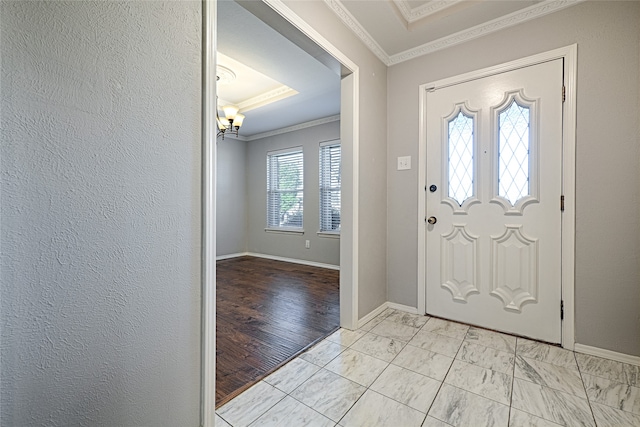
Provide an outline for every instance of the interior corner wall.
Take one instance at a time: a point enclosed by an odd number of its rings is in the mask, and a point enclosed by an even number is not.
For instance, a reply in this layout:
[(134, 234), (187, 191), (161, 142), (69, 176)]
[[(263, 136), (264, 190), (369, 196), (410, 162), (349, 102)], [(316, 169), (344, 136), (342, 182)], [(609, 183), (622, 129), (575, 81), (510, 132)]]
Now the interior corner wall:
[(640, 149), (640, 25), (640, 2), (587, 1), (549, 15), (440, 51), (393, 66), (388, 71), (388, 122), (395, 125), (388, 139), (388, 276), (390, 301), (411, 306), (417, 305), (417, 238), (417, 190), (425, 183), (418, 183), (417, 169), (398, 172), (392, 167), (395, 157), (410, 155), (417, 164), (419, 117), (418, 85), (577, 43), (578, 47), (577, 98), (576, 235), (575, 297), (576, 307), (576, 339), (578, 343), (640, 357)]
[[(318, 236), (319, 226), (319, 147), (321, 142), (340, 139), (340, 121), (332, 122), (259, 139), (248, 142), (247, 157), (248, 216), (248, 244), (249, 252), (254, 253), (340, 266), (340, 239)], [(303, 147), (304, 195), (304, 213), (303, 222), (304, 234), (266, 232), (266, 160), (267, 152), (299, 146)], [(305, 240), (310, 241), (310, 248), (305, 248)]]
[(200, 306), (201, 32), (201, 2), (56, 2), (2, 1), (0, 6), (1, 56), (1, 214), (0, 305), (1, 336), (0, 399), (2, 426), (198, 426), (200, 417)]
[(358, 94), (359, 121), (357, 131), (359, 136), (358, 209), (357, 267), (358, 271), (358, 318), (361, 318), (387, 301), (386, 269), (387, 247), (387, 235), (385, 231), (387, 227), (387, 147), (387, 67), (342, 22), (324, 1), (307, 1), (283, 0), (287, 6), (359, 67)]
[(216, 170), (216, 256), (222, 256), (247, 252), (247, 230), (248, 226), (247, 207), (247, 170), (246, 166), (247, 156), (247, 142), (231, 137), (222, 138), (218, 136), (216, 144), (217, 151)]

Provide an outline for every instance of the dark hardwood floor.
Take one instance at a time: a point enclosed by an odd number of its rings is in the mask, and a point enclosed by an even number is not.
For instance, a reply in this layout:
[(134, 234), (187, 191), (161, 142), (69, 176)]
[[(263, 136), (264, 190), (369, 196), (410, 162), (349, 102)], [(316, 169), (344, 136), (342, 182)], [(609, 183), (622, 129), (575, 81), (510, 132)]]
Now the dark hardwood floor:
[(339, 328), (339, 271), (246, 256), (217, 262), (216, 365), (216, 407), (226, 402), (288, 361), (305, 349)]

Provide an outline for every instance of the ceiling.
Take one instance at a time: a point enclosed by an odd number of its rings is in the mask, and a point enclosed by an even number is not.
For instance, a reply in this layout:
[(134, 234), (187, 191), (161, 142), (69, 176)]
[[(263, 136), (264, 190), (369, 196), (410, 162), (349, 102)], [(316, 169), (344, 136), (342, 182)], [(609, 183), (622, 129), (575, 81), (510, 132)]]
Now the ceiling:
[[(276, 130), (319, 120), (337, 120), (340, 110), (340, 79), (341, 65), (316, 45), (305, 38), (292, 26), (263, 3), (254, 1), (218, 0), (218, 23), (217, 27), (218, 65), (227, 68), (219, 70), (218, 95), (219, 105), (227, 102), (238, 106), (245, 119), (239, 134), (246, 139), (256, 139)], [(221, 76), (230, 70), (236, 77), (231, 83), (224, 83)]]
[[(218, 70), (218, 75), (235, 76), (231, 82), (218, 81), (219, 103), (234, 103), (246, 117), (240, 132), (241, 139), (251, 140), (308, 124), (338, 120), (340, 107), (340, 75), (345, 71), (338, 62), (268, 6), (269, 0), (218, 0), (218, 64), (227, 68)], [(389, 66), (470, 40), (562, 9), (578, 3), (583, 0), (316, 0), (323, 2), (345, 23), (382, 62)]]

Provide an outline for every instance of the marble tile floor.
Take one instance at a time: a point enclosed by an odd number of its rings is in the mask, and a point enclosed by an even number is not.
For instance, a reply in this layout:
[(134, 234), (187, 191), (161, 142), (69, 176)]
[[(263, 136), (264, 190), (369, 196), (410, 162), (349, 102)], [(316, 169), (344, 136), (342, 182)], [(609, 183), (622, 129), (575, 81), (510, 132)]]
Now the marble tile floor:
[(393, 427), (502, 426), (561, 426), (640, 427), (640, 367), (570, 351), (542, 343), (426, 316), (419, 316), (388, 309), (355, 332), (341, 329), (217, 410), (215, 425), (219, 427), (270, 426), (389, 426)]

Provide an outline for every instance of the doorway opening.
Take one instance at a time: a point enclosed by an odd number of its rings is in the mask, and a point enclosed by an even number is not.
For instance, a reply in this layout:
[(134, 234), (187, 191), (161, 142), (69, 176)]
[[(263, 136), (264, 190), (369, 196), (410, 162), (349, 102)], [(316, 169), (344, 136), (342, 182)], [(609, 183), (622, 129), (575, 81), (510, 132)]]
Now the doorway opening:
[[(268, 2), (236, 2), (244, 8), (251, 9), (251, 13), (266, 22), (278, 32), (286, 36), (300, 48), (305, 49), (323, 50), (324, 54), (314, 57), (326, 67), (333, 67), (338, 64), (337, 77), (340, 81), (339, 90), (340, 104), (338, 137), (342, 146), (342, 185), (340, 222), (341, 226), (339, 244), (339, 302), (340, 306), (339, 325), (348, 328), (356, 327), (357, 320), (357, 259), (355, 255), (357, 251), (357, 181), (358, 149), (357, 128), (358, 106), (357, 87), (358, 71), (356, 66), (323, 38), (304, 23), (294, 14), (279, 3), (270, 6)], [(205, 369), (209, 374), (204, 380), (203, 402), (213, 402), (211, 369)], [(203, 318), (211, 318), (212, 304), (210, 299), (205, 299)], [(212, 358), (211, 349), (215, 347), (204, 345), (204, 364), (210, 363)], [(294, 257), (270, 256), (273, 265), (281, 265), (282, 258), (288, 262)], [(212, 331), (203, 328), (204, 340), (212, 343)], [(220, 147), (218, 142), (217, 153), (214, 152), (213, 160), (219, 164)], [(257, 255), (252, 250), (245, 250), (234, 255)], [(215, 255), (212, 262), (203, 268), (215, 271)], [(216, 210), (220, 213), (220, 206), (223, 202), (218, 193)], [(210, 80), (211, 66), (206, 71)], [(216, 253), (214, 248), (209, 248), (209, 253)], [(254, 261), (264, 262), (265, 257), (254, 257), (263, 259)], [(247, 115), (246, 123), (250, 123), (250, 116)], [(205, 220), (209, 217), (205, 211)], [(208, 13), (215, 15), (215, 10)], [(306, 268), (302, 265), (298, 270)], [(242, 343), (234, 343), (237, 347)], [(261, 230), (266, 234), (270, 231)], [(204, 419), (208, 418), (205, 411)], [(216, 234), (220, 235), (220, 228)]]

